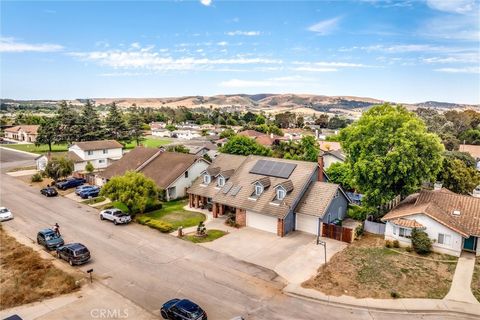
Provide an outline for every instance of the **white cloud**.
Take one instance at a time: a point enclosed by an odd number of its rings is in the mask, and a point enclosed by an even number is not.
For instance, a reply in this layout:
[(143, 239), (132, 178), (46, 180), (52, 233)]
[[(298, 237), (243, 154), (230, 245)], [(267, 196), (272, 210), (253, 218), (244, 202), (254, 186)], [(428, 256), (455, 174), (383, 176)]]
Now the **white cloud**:
[(228, 44), (228, 42), (224, 41), (220, 41), (222, 42), (218, 42), (217, 45), (222, 46), (227, 46)]
[(0, 39), (0, 52), (11, 52), (11, 53), (15, 52), (19, 53), (20, 52), (50, 52), (61, 51), (63, 48), (63, 46), (56, 44), (50, 44), (46, 43), (40, 44), (30, 44), (21, 42), (17, 42), (14, 38), (2, 37)]
[(212, 4), (212, 0), (200, 0), (200, 3), (205, 6), (210, 6)]
[(337, 28), (337, 26), (341, 19), (341, 17), (337, 17), (330, 19), (321, 21), (315, 24), (308, 27), (308, 30), (316, 33), (320, 35), (327, 35), (329, 34)]
[(458, 68), (453, 67), (449, 68), (442, 68), (436, 69), (434, 70), (440, 72), (453, 73), (467, 73), (480, 74), (480, 67), (478, 66), (474, 66), (470, 67), (466, 67)]
[(295, 61), (291, 63), (294, 65), (299, 65), (291, 69), (296, 71), (319, 72), (333, 72), (337, 71), (341, 68), (357, 68), (368, 67), (367, 65), (355, 63), (339, 62), (323, 62), (325, 61), (317, 62), (311, 62)]
[(297, 71), (318, 72), (334, 72), (339, 70), (336, 68), (318, 67), (313, 67), (307, 66), (305, 67), (296, 67), (291, 69)]
[(226, 32), (226, 35), (233, 36), (257, 36), (261, 34), (260, 31), (243, 31), (238, 30), (234, 31)]
[(480, 55), (476, 52), (467, 52), (465, 53), (460, 53), (450, 54), (443, 56), (436, 56), (432, 57), (422, 58), (422, 61), (429, 64), (440, 64), (463, 63), (475, 63), (480, 64)]
[(445, 39), (473, 41), (477, 42), (480, 41), (479, 17), (478, 13), (475, 15), (464, 15), (444, 16), (430, 19), (423, 24), (418, 32), (421, 36)]
[(431, 8), (440, 11), (452, 13), (464, 14), (469, 13), (477, 9), (477, 5), (474, 0), (427, 0), (427, 5)]

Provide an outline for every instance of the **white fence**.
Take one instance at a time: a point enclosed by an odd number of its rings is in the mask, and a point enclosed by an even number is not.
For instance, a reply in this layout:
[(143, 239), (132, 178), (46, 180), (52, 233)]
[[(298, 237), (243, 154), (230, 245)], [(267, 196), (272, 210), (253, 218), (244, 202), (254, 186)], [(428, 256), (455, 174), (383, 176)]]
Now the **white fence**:
[(385, 224), (383, 223), (378, 223), (366, 220), (364, 222), (364, 231), (372, 233), (377, 234), (383, 235), (385, 232)]

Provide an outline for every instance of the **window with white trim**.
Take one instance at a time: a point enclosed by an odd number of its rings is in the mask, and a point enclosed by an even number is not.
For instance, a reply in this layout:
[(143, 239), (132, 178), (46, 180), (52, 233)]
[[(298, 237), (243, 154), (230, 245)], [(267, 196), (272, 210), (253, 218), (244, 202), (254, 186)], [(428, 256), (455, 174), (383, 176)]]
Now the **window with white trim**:
[(103, 154), (107, 154), (108, 152), (108, 150), (107, 149), (103, 149)]
[(218, 187), (223, 187), (225, 184), (225, 178), (221, 176), (219, 176), (217, 180), (217, 183)]
[(278, 200), (283, 200), (285, 198), (286, 194), (285, 190), (281, 188), (278, 188), (276, 192), (276, 196)]
[(211, 181), (211, 176), (208, 174), (204, 174), (203, 179), (203, 183), (205, 184), (209, 184)]
[(397, 228), (395, 225), (392, 225), (393, 234), (396, 235), (397, 234), (397, 230), (396, 232)]
[(261, 194), (263, 191), (263, 186), (259, 184), (256, 184), (255, 187), (255, 195), (257, 196), (261, 195)]
[(440, 244), (447, 245), (451, 245), (451, 235), (447, 234), (445, 234), (439, 233), (438, 236), (437, 242)]
[(101, 164), (106, 163), (106, 160), (104, 159), (100, 159), (97, 161)]
[(93, 151), (87, 151), (87, 155), (93, 155)]
[(399, 230), (399, 236), (407, 238), (410, 238), (411, 236), (411, 229), (405, 228), (400, 227)]

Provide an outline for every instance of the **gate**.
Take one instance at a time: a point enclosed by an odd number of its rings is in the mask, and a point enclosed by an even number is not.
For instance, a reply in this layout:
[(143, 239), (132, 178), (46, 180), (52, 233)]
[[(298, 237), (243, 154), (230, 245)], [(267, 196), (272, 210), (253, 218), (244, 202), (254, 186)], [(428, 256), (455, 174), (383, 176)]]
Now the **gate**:
[(351, 243), (353, 240), (353, 234), (354, 230), (353, 229), (335, 225), (336, 224), (331, 224), (323, 223), (322, 230), (322, 237), (326, 237), (340, 241)]

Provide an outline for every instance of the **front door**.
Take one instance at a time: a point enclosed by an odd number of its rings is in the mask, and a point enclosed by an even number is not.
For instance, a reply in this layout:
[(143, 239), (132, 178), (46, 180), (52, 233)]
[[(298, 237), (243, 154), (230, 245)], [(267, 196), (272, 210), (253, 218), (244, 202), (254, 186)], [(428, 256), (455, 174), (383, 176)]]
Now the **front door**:
[(466, 250), (471, 251), (475, 251), (476, 249), (476, 244), (477, 238), (473, 236), (470, 236), (470, 237), (464, 240), (463, 249)]

